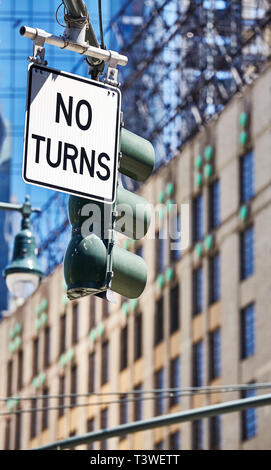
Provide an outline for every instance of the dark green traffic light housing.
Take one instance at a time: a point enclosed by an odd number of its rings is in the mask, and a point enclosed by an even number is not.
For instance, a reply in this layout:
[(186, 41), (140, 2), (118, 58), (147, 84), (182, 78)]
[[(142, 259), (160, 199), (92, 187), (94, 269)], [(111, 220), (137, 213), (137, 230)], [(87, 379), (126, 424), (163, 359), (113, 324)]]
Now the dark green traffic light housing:
[(122, 157), (120, 160), (119, 171), (125, 175), (128, 176), (137, 181), (143, 182), (150, 176), (153, 170), (155, 159), (154, 149), (152, 145), (149, 141), (122, 127), (120, 139), (120, 150)]
[[(83, 198), (79, 198), (75, 196), (69, 196), (69, 216), (72, 227), (72, 237), (67, 249), (64, 260), (64, 274), (67, 287), (67, 296), (72, 299), (91, 294), (99, 294), (109, 289), (128, 298), (136, 298), (140, 296), (145, 287), (147, 279), (147, 269), (144, 259), (116, 245), (114, 232), (115, 230), (135, 240), (145, 237), (151, 221), (151, 208), (147, 201), (142, 197), (123, 188), (119, 180), (115, 204), (104, 204)], [(153, 170), (155, 157), (153, 147), (150, 142), (122, 127), (120, 137), (120, 150), (119, 171), (137, 181), (145, 181)], [(97, 232), (97, 228), (102, 226), (102, 230)], [(86, 234), (85, 228), (90, 229)], [(98, 214), (95, 219), (96, 208)]]
[[(147, 276), (146, 264), (142, 258), (119, 247), (113, 244), (110, 248), (110, 240), (104, 236), (100, 238), (94, 232), (84, 237), (82, 234), (82, 226), (89, 216), (82, 216), (82, 209), (88, 200), (70, 195), (69, 202), (69, 213), (72, 226), (72, 237), (67, 249), (64, 260), (64, 274), (67, 287), (68, 297), (72, 299), (91, 294), (96, 294), (104, 290), (109, 286), (114, 291), (129, 298), (134, 298), (139, 296), (145, 287)], [(112, 254), (112, 271), (107, 269), (108, 254)], [(74, 212), (74, 206), (79, 210)]]

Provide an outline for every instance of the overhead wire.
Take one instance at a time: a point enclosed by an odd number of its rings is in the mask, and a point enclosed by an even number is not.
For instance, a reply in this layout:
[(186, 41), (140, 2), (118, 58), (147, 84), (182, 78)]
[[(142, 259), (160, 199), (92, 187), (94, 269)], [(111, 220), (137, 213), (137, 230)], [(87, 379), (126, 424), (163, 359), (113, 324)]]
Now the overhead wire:
[[(89, 402), (74, 404), (66, 404), (55, 406), (38, 407), (22, 409), (14, 407), (14, 409), (9, 411), (0, 412), (0, 416), (5, 416), (14, 414), (49, 411), (54, 411), (62, 409), (71, 409), (90, 406), (108, 406), (114, 404), (120, 404), (124, 402), (128, 403), (149, 401), (161, 399), (174, 398), (197, 395), (208, 395), (214, 393), (239, 392), (246, 390), (259, 390), (271, 388), (271, 383), (254, 383), (252, 384), (240, 384), (225, 386), (215, 386), (193, 387), (144, 390), (134, 390), (126, 392), (112, 392), (104, 393), (100, 392), (85, 394), (67, 394), (45, 395), (37, 395), (29, 397), (20, 397), (0, 398), (0, 401), (18, 400), (17, 406), (20, 401), (35, 401), (40, 400), (73, 398), (97, 396), (105, 396), (116, 395), (122, 398), (114, 400), (95, 402)], [(145, 394), (151, 394), (151, 396), (141, 396)], [(131, 398), (125, 398), (130, 395), (134, 396)]]
[[(244, 384), (235, 384), (216, 386), (187, 387), (158, 388), (146, 390), (136, 390), (136, 389), (128, 391), (122, 392), (118, 391), (110, 392), (99, 392), (81, 393), (59, 394), (45, 394), (28, 396), (16, 397), (20, 400), (26, 400), (37, 399), (50, 398), (54, 399), (63, 398), (81, 397), (104, 396), (136, 395), (162, 393), (185, 393), (189, 392), (192, 394), (196, 394), (200, 392), (213, 393), (222, 392), (220, 393), (239, 391), (245, 389), (262, 389), (271, 388), (271, 382), (263, 383), (256, 383)], [(14, 399), (14, 396), (10, 396), (8, 397), (0, 397), (0, 401), (6, 402), (8, 400)]]
[(104, 42), (103, 26), (102, 13), (102, 5), (101, 0), (98, 0), (98, 6), (99, 16), (99, 20), (100, 38), (101, 43), (100, 45), (102, 49), (106, 49)]
[[(62, 27), (64, 28), (67, 27), (63, 24), (59, 22), (61, 21), (58, 20), (58, 12), (61, 6), (64, 5), (63, 0), (58, 6), (56, 10), (55, 16), (56, 18), (57, 23)], [(65, 10), (65, 5), (64, 7), (64, 12)]]

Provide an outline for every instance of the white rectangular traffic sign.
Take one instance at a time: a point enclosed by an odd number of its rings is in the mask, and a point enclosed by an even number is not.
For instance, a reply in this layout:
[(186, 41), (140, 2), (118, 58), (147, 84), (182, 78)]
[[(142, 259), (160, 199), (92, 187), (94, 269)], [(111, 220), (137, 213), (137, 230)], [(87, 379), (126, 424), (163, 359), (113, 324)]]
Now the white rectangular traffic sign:
[(23, 176), (24, 182), (107, 203), (114, 202), (116, 195), (117, 172), (118, 162), (121, 95), (118, 89), (89, 79), (35, 64), (31, 64), (29, 68), (28, 77), (28, 88), (25, 127)]

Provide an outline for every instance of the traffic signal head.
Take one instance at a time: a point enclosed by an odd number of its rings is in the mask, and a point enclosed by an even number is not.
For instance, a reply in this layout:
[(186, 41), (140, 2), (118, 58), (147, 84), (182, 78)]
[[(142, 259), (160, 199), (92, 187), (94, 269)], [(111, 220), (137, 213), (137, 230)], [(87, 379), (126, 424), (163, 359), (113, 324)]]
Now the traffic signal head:
[[(145, 262), (141, 257), (116, 245), (114, 233), (115, 230), (135, 240), (145, 237), (151, 221), (151, 210), (147, 201), (140, 196), (125, 189), (119, 184), (117, 190), (117, 196), (114, 204), (107, 204), (73, 196), (69, 197), (69, 215), (72, 226), (72, 238), (68, 246), (64, 260), (64, 274), (67, 287), (67, 295), (71, 300), (85, 295), (101, 293), (109, 288), (114, 291), (128, 298), (136, 298), (140, 296), (144, 289), (147, 279), (147, 270)], [(152, 171), (154, 164), (154, 150), (152, 144), (146, 140), (122, 128), (120, 136), (120, 152), (119, 171), (137, 181), (145, 181)]]
[[(64, 273), (67, 286), (67, 291), (68, 297), (72, 300), (90, 294), (96, 294), (103, 291), (106, 287), (107, 263), (107, 251), (106, 246), (101, 239), (93, 233), (84, 238), (75, 236), (70, 243), (65, 256), (64, 265)], [(142, 258), (115, 245), (112, 250), (112, 269), (113, 275), (110, 287), (113, 291), (129, 298), (135, 298), (139, 296), (144, 289), (147, 278), (146, 264)]]
[(155, 158), (154, 148), (149, 141), (137, 135), (122, 127), (120, 135), (120, 151), (122, 155), (120, 160), (119, 171), (123, 174), (128, 176), (137, 181), (143, 182), (150, 176), (153, 170)]

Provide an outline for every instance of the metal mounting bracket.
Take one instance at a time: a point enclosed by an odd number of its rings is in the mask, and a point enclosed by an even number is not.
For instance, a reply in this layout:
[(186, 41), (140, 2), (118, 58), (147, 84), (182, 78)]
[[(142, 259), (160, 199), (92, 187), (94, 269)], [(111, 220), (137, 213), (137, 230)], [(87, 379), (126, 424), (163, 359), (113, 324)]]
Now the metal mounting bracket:
[(33, 57), (29, 56), (28, 59), (31, 63), (32, 62), (43, 65), (47, 65), (47, 61), (45, 59), (45, 48), (44, 46), (46, 38), (43, 34), (43, 30), (36, 28), (36, 36), (33, 41)]
[(109, 51), (110, 53), (110, 60), (109, 58), (107, 69), (106, 76), (103, 81), (104, 83), (117, 87), (121, 86), (117, 79), (118, 75), (117, 65), (119, 64), (117, 57), (114, 57), (114, 51)]
[[(120, 86), (117, 80), (118, 71), (117, 70), (117, 65), (125, 66), (128, 61), (127, 57), (119, 54), (115, 51), (110, 51), (93, 46), (80, 42), (83, 40), (84, 28), (81, 29), (77, 28), (77, 31), (73, 31), (73, 38), (76, 42), (71, 41), (70, 38), (71, 30), (69, 33), (69, 38), (62, 36), (62, 37), (53, 35), (39, 28), (31, 28), (27, 26), (23, 26), (19, 29), (22, 36), (27, 37), (34, 41), (33, 52), (33, 57), (29, 57), (30, 61), (39, 63), (47, 66), (47, 63), (44, 59), (45, 50), (44, 49), (44, 43), (46, 43), (84, 55), (88, 56), (93, 62), (93, 59), (99, 59), (94, 61), (93, 66), (102, 64), (102, 62), (108, 62), (107, 75), (104, 82), (116, 87)], [(98, 69), (98, 73), (102, 72), (104, 68)]]

